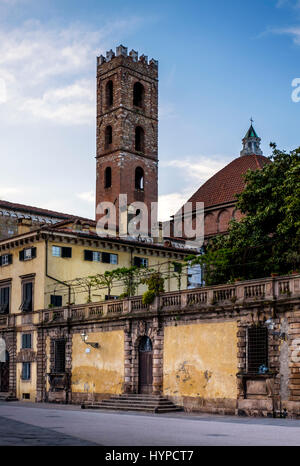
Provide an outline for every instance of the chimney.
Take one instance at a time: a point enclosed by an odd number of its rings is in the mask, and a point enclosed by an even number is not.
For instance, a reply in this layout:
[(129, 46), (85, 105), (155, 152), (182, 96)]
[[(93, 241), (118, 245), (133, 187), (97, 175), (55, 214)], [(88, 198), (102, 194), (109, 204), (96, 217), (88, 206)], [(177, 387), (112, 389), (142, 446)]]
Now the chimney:
[(21, 218), (19, 219), (18, 220), (18, 235), (24, 234), (30, 232), (32, 227), (32, 221), (31, 219)]

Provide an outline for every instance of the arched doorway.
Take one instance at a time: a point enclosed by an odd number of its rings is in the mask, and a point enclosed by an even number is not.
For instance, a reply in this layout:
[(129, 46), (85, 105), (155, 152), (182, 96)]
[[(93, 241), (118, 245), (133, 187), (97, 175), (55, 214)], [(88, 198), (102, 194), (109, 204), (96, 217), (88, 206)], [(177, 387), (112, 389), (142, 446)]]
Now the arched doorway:
[(153, 377), (153, 356), (152, 343), (149, 337), (145, 336), (140, 340), (139, 349), (139, 393), (144, 394), (148, 394), (152, 393)]
[(5, 362), (0, 362), (0, 392), (8, 392), (9, 390), (9, 354), (7, 350), (5, 353)]

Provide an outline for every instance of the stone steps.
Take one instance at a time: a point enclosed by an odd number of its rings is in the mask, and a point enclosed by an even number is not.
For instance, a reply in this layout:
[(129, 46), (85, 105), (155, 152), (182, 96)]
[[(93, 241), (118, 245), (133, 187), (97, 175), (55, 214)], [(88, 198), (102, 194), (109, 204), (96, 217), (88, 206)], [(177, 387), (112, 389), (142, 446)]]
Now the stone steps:
[(135, 411), (147, 412), (156, 413), (165, 413), (177, 411), (182, 411), (183, 408), (175, 405), (169, 400), (163, 396), (149, 395), (143, 395), (126, 394), (122, 395), (115, 395), (109, 398), (110, 399), (105, 399), (99, 402), (87, 402), (82, 404), (81, 408), (86, 409), (105, 409), (112, 410)]
[(8, 392), (0, 392), (0, 401), (18, 401), (18, 400), (15, 396)]

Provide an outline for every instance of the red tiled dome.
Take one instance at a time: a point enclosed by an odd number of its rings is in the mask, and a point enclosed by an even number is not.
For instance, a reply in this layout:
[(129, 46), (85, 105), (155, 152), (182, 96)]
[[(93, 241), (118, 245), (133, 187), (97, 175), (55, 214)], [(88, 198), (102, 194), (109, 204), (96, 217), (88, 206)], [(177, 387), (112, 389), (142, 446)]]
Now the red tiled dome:
[(261, 155), (245, 155), (235, 159), (225, 167), (218, 172), (200, 187), (188, 201), (193, 203), (200, 202), (204, 202), (204, 207), (206, 208), (226, 203), (233, 202), (236, 200), (236, 194), (240, 194), (243, 190), (245, 186), (243, 176), (247, 171), (249, 169), (254, 170), (261, 169), (266, 163), (270, 163), (269, 159)]

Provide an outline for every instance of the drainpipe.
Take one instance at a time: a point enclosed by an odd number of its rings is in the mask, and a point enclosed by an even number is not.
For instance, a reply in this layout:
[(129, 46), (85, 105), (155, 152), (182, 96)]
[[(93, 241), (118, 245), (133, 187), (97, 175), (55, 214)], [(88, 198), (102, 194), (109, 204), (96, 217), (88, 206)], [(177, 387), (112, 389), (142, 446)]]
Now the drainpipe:
[[(47, 277), (67, 287), (68, 289), (68, 306), (70, 306), (71, 300), (71, 286), (68, 284), (48, 274), (48, 240), (49, 239), (45, 238), (46, 258), (45, 271), (46, 277)], [(68, 383), (68, 387), (66, 390), (66, 404), (70, 403), (69, 402), (69, 385)], [(68, 322), (67, 327), (68, 333), (70, 333), (70, 327)]]

